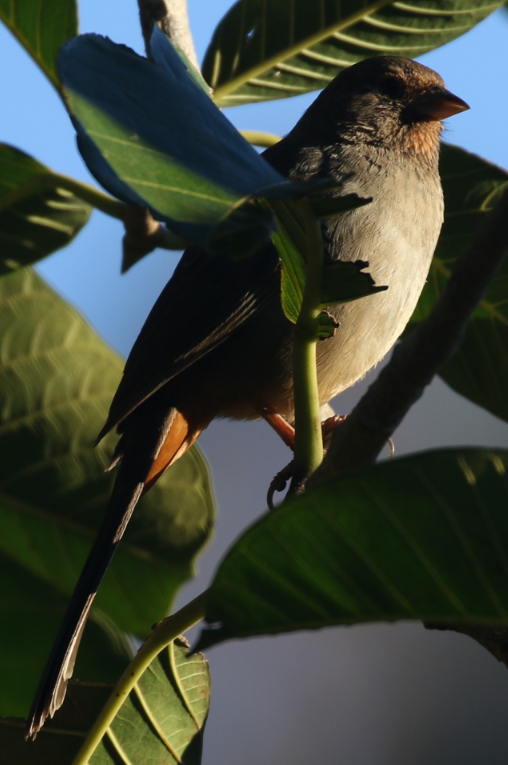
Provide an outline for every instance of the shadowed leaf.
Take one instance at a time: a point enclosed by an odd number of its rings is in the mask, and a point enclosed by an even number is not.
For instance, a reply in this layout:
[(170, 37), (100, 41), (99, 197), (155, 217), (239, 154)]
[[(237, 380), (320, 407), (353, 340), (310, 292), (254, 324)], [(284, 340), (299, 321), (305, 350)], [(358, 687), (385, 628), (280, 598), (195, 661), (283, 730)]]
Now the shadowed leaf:
[[(59, 56), (59, 66), (69, 106), (76, 120), (82, 153), (90, 169), (105, 188), (127, 203), (149, 206), (155, 218), (168, 221), (172, 229), (186, 238), (203, 243), (215, 225), (255, 189), (279, 183), (287, 187), (291, 185), (263, 160), (221, 113), (206, 94), (185, 73), (181, 76), (182, 62), (167, 40), (162, 41), (175, 67), (178, 76), (137, 55), (129, 49), (95, 35), (86, 35), (67, 44)], [(96, 70), (103, 72), (99, 81), (93, 75)], [(185, 101), (185, 111), (178, 106)]]
[(0, 275), (10, 272), (20, 267), (32, 264), (68, 244), (88, 221), (92, 208), (86, 203), (65, 189), (58, 187), (58, 178), (46, 167), (20, 150), (5, 144), (0, 145)]
[[(64, 598), (55, 597), (72, 591), (106, 507), (115, 474), (103, 472), (110, 455), (114, 437), (94, 450), (93, 442), (104, 421), (123, 367), (121, 359), (109, 349), (78, 314), (27, 268), (0, 280), (0, 523), (0, 551), (5, 557), (1, 587), (8, 588), (20, 567), (48, 587), (48, 618), (32, 638), (37, 658), (31, 659), (33, 691), (44, 662), (37, 642), (49, 644), (56, 633)], [(144, 637), (153, 623), (166, 615), (179, 586), (193, 574), (193, 559), (208, 538), (213, 521), (213, 504), (206, 465), (198, 450), (193, 449), (176, 464), (141, 501), (97, 596), (96, 619), (105, 614), (124, 631)], [(12, 627), (13, 641), (25, 641), (23, 623)], [(1, 677), (0, 688), (8, 694), (6, 678)], [(30, 693), (24, 700), (28, 707)]]
[[(457, 147), (443, 145), (440, 168), (445, 198), (445, 220), (426, 285), (407, 331), (423, 320), (428, 314), (444, 289), (457, 257), (467, 248), (477, 230), (508, 185), (508, 173), (492, 164)], [(464, 338), (451, 360), (440, 369), (439, 374), (454, 390), (508, 422), (508, 263), (506, 259), (468, 324)]]
[(165, 49), (164, 68), (138, 55), (131, 50), (96, 35), (85, 35), (66, 44), (59, 56), (59, 68), (68, 105), (76, 126), (80, 150), (91, 172), (108, 191), (126, 203), (148, 206), (154, 219), (167, 221), (169, 228), (188, 241), (242, 256), (253, 248), (244, 246), (246, 241), (256, 245), (268, 238), (271, 228), (271, 217), (256, 205), (246, 204), (251, 199), (263, 198), (270, 200), (299, 198), (330, 186), (332, 182), (326, 178), (298, 184), (287, 180), (268, 164), (238, 132), (189, 75), (180, 58), (158, 27), (154, 27), (154, 35)]
[(363, 269), (368, 267), (368, 262), (357, 261), (349, 262), (338, 261), (327, 264), (323, 267), (323, 280), (321, 292), (321, 300), (323, 307), (330, 306), (354, 300), (378, 292), (387, 290), (387, 286), (376, 286), (370, 274), (363, 273)]
[(332, 625), (410, 619), (448, 623), (476, 623), (508, 626), (508, 557), (505, 543), (508, 538), (508, 451), (463, 449), (430, 452), (360, 469), (310, 489), (302, 496), (291, 500), (263, 517), (239, 539), (220, 564), (207, 599), (207, 620), (216, 627), (202, 632), (198, 645), (200, 649), (230, 638), (319, 628)]
[[(0, 605), (0, 713), (19, 717), (26, 715), (42, 667), (48, 657), (56, 630), (64, 614), (67, 598), (56, 586), (33, 574), (6, 554), (0, 553), (0, 579), (2, 590)], [(114, 682), (118, 679), (132, 657), (132, 648), (124, 634), (102, 613), (97, 611), (88, 626), (78, 654), (75, 672), (76, 676), (96, 681)]]
[(326, 197), (311, 199), (311, 204), (313, 211), (317, 218), (324, 219), (349, 211), (370, 203), (372, 198), (363, 199), (354, 194), (349, 194), (344, 196)]

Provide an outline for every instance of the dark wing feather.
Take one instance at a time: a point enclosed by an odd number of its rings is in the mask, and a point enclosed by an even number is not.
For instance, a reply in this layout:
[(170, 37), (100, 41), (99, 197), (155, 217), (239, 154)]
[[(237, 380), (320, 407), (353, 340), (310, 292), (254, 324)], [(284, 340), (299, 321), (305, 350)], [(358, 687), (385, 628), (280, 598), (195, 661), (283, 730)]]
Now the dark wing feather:
[(113, 400), (107, 422), (99, 435), (98, 441), (160, 387), (215, 348), (272, 300), (279, 300), (280, 282), (278, 275), (278, 258), (274, 247), (269, 242), (250, 257), (235, 262), (227, 256), (212, 256), (199, 247), (191, 247), (186, 250), (172, 277), (162, 292), (150, 313), (129, 355), (121, 382)]

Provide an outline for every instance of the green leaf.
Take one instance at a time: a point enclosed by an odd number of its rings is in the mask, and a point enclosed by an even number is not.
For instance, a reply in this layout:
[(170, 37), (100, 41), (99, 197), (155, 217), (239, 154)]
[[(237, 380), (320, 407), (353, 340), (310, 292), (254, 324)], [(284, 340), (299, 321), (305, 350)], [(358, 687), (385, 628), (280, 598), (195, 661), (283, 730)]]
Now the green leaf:
[(0, 0), (0, 19), (6, 25), (35, 61), (55, 87), (59, 89), (59, 81), (56, 69), (56, 56), (61, 45), (68, 39), (78, 34), (77, 3), (73, 0), (52, 0), (48, 3), (40, 0)]
[(207, 241), (208, 248), (215, 252), (226, 252), (231, 259), (240, 259), (251, 255), (269, 239), (274, 227), (273, 215), (271, 209), (263, 202), (252, 200), (237, 207), (231, 208), (212, 231)]
[[(281, 299), (284, 312), (287, 318), (296, 324), (301, 308), (306, 275), (306, 266), (302, 255), (283, 225), (279, 225), (278, 229), (272, 232), (272, 240), (277, 249), (281, 263)], [(299, 236), (299, 240), (305, 246), (304, 241)]]
[(408, 619), (508, 626), (508, 556), (505, 548), (508, 537), (508, 451), (464, 449), (429, 452), (360, 469), (324, 483), (287, 502), (258, 521), (235, 544), (220, 565), (207, 598), (207, 619), (215, 628), (202, 632), (198, 649), (232, 638), (318, 628), (333, 625)]
[(104, 187), (126, 203), (147, 206), (155, 219), (166, 221), (171, 230), (188, 241), (245, 255), (245, 240), (258, 244), (268, 238), (271, 226), (267, 221), (266, 211), (248, 203), (255, 199), (285, 199), (298, 198), (338, 184), (327, 178), (297, 183), (285, 178), (266, 162), (227, 120), (201, 87), (197, 86), (167, 38), (155, 26), (154, 31), (165, 51), (162, 67), (135, 54), (132, 50), (95, 35), (85, 35), (66, 44), (59, 55), (59, 68), (67, 103), (77, 130), (80, 150), (90, 170)]
[[(477, 230), (508, 185), (508, 173), (492, 164), (457, 147), (443, 145), (440, 169), (445, 198), (445, 220), (427, 281), (415, 313), (408, 328), (409, 331), (426, 317), (441, 294), (452, 271), (456, 258), (466, 249)], [(469, 322), (465, 335), (458, 349), (450, 361), (440, 369), (439, 374), (454, 390), (508, 422), (508, 262), (505, 261)]]
[(94, 721), (114, 687), (113, 684), (94, 684), (74, 681), (70, 680), (67, 692), (67, 699), (73, 701), (64, 705), (56, 714), (61, 726), (56, 735), (50, 728), (55, 725), (55, 721), (49, 719), (35, 741), (27, 743), (24, 738), (25, 719), (0, 718), (0, 746), (6, 763), (20, 765), (71, 765)]
[(325, 340), (334, 336), (336, 330), (340, 325), (329, 312), (323, 310), (318, 316), (318, 340)]
[[(155, 24), (151, 35), (150, 44), (150, 53), (155, 62), (171, 76), (185, 82), (188, 78), (192, 81), (194, 85), (203, 90), (208, 97), (211, 98), (210, 88), (200, 73), (193, 64), (183, 49), (174, 41), (170, 41), (166, 34)], [(175, 52), (181, 61), (176, 61)]]
[[(41, 669), (49, 655), (56, 630), (64, 614), (67, 598), (58, 588), (30, 572), (4, 553), (0, 553), (0, 580), (2, 587), (0, 608), (0, 713), (15, 716), (26, 716)], [(87, 627), (78, 655), (75, 672), (77, 677), (85, 677), (95, 681), (115, 682), (130, 661), (132, 650), (124, 633), (102, 614), (95, 612), (100, 621), (92, 619)]]
[[(105, 419), (110, 402), (120, 378), (123, 364), (119, 357), (108, 348), (73, 309), (64, 302), (32, 272), (26, 268), (0, 280), (0, 538), (0, 551), (13, 566), (3, 570), (1, 588), (8, 588), (19, 567), (48, 585), (48, 611), (54, 613), (47, 644), (56, 632), (61, 613), (52, 604), (56, 593), (71, 594), (103, 515), (115, 476), (105, 472), (114, 438), (94, 449), (92, 444)], [(180, 585), (194, 574), (194, 557), (208, 539), (213, 521), (213, 503), (206, 464), (196, 448), (179, 460), (141, 501), (97, 596), (96, 619), (106, 615), (124, 631), (144, 637), (154, 622), (165, 616)], [(33, 662), (33, 690), (42, 669), (36, 635), (31, 631), (35, 652)]]
[(88, 221), (92, 208), (69, 191), (58, 186), (60, 178), (39, 162), (23, 152), (7, 144), (0, 144), (0, 275), (10, 272), (20, 267), (34, 263), (68, 244)]
[(100, 110), (95, 104), (66, 87), (67, 103), (72, 113), (87, 130), (87, 134), (93, 141), (121, 180), (134, 191), (135, 197), (124, 201), (147, 203), (154, 210), (156, 217), (200, 225), (213, 224), (229, 211), (242, 197), (185, 166), (185, 162), (173, 152), (174, 156), (169, 155), (144, 140), (127, 125), (109, 116), (105, 110)]
[(214, 98), (221, 107), (288, 97), (323, 88), (344, 68), (369, 56), (394, 55), (415, 58), (448, 42), (467, 32), (502, 4), (501, 0), (413, 0), (402, 3), (391, 0), (322, 0), (317, 7), (315, 0), (240, 0), (228, 12), (215, 31), (203, 63), (203, 75), (214, 90)]
[[(307, 250), (307, 241), (298, 202), (289, 200), (283, 201), (278, 200), (271, 203), (277, 217), (278, 227), (272, 234), (272, 240), (278, 251), (282, 266), (281, 279), (281, 297), (283, 309), (288, 319), (295, 324), (300, 313), (306, 276), (306, 267), (305, 254)], [(323, 307), (354, 300), (387, 289), (383, 286), (375, 287), (372, 277), (361, 270), (369, 265), (362, 261), (354, 262), (337, 262), (324, 264), (323, 271), (322, 302)], [(347, 212), (362, 206), (370, 201), (359, 198), (355, 193), (339, 197), (328, 197), (316, 196), (311, 193), (308, 198), (317, 217), (328, 217)], [(324, 318), (325, 312), (321, 318), (325, 334), (320, 335), (322, 339), (329, 336), (333, 326)], [(340, 190), (340, 185), (336, 179), (319, 179), (329, 186), (333, 183), (336, 190)]]
[[(91, 171), (105, 188), (127, 203), (148, 206), (156, 219), (166, 220), (174, 231), (188, 240), (204, 244), (217, 224), (230, 216), (242, 202), (257, 195), (257, 191), (276, 188), (278, 193), (300, 193), (299, 186), (283, 178), (246, 142), (202, 90), (194, 84), (170, 43), (160, 31), (173, 72), (167, 65), (163, 68), (137, 55), (127, 48), (95, 35), (86, 35), (69, 42), (60, 53), (59, 66), (68, 104), (78, 130), (80, 150)], [(102, 73), (100, 78), (94, 77), (98, 68)]]
[[(188, 656), (188, 645), (180, 639), (158, 655), (124, 703), (121, 710), (89, 762), (93, 765), (121, 762), (142, 765), (154, 763), (158, 765), (199, 765), (201, 759), (202, 737), (209, 706), (210, 686), (208, 664), (201, 654)], [(70, 682), (68, 692), (69, 702), (56, 713), (54, 720), (47, 723), (34, 743), (27, 745), (23, 738), (22, 720), (0, 720), (0, 747), (7, 762), (22, 765), (69, 765), (77, 754), (85, 736), (113, 690), (113, 686), (99, 687), (89, 684)]]

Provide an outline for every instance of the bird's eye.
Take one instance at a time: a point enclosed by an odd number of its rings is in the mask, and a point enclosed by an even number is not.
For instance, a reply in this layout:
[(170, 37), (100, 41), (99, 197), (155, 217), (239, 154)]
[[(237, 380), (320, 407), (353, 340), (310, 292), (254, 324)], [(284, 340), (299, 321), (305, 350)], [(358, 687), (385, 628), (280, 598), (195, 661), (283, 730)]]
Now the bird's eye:
[(389, 76), (391, 77), (387, 77), (382, 81), (381, 86), (382, 91), (391, 98), (397, 98), (401, 97), (404, 91), (404, 85), (402, 81), (397, 77)]

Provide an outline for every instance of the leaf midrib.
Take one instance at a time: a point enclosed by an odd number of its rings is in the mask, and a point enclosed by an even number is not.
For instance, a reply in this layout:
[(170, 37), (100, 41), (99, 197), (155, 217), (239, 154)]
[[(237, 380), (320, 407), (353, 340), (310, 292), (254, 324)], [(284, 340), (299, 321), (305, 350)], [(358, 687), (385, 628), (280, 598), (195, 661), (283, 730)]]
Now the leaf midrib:
[(300, 53), (303, 48), (311, 47), (324, 40), (335, 32), (347, 29), (368, 15), (379, 10), (384, 6), (392, 4), (394, 0), (379, 0), (349, 16), (347, 20), (331, 25), (287, 48), (278, 55), (264, 60), (258, 65), (251, 68), (244, 74), (230, 80), (224, 85), (214, 89), (213, 99), (217, 102), (254, 78), (275, 66), (280, 62)]
[(11, 33), (18, 41), (25, 50), (39, 67), (60, 95), (60, 83), (54, 72), (47, 64), (39, 53), (39, 52), (32, 44), (22, 33), (18, 28), (11, 23), (11, 19), (0, 10), (0, 19)]

